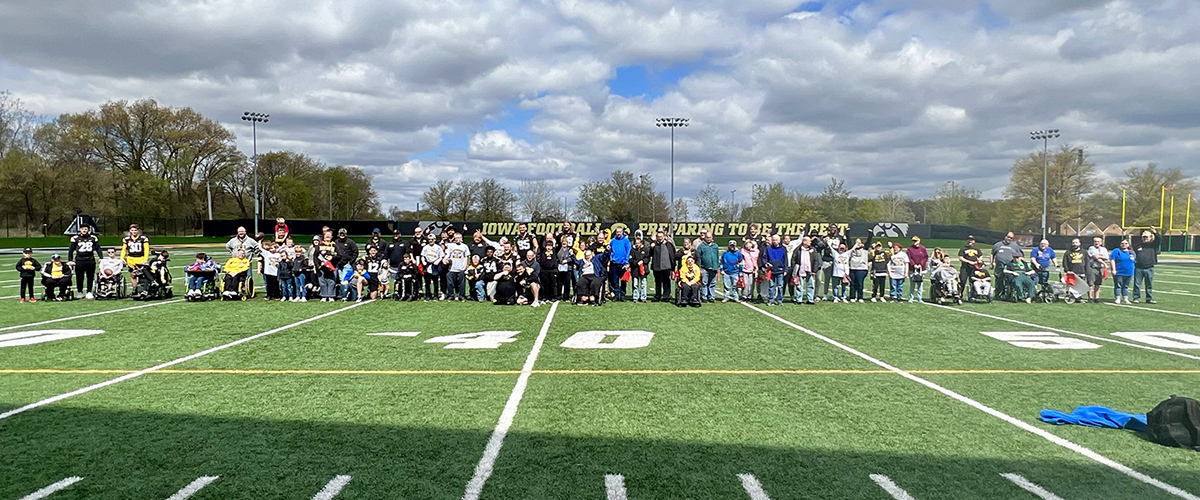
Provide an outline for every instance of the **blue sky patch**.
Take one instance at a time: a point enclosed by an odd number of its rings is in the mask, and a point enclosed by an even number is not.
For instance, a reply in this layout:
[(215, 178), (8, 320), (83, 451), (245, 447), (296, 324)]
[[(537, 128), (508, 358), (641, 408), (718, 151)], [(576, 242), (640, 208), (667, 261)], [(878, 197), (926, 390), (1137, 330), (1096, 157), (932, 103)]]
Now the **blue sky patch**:
[(674, 86), (683, 78), (708, 66), (705, 62), (696, 62), (666, 67), (653, 67), (646, 65), (629, 65), (616, 68), (616, 76), (607, 82), (612, 94), (630, 98), (643, 98), (649, 101), (663, 96), (668, 88)]

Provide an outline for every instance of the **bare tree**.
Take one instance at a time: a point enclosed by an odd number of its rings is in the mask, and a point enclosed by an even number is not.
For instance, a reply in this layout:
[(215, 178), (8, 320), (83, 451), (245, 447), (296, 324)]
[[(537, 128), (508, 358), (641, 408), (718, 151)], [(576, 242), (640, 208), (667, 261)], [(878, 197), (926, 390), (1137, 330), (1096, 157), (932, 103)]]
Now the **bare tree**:
[(453, 188), (450, 193), (450, 212), (458, 215), (459, 220), (466, 221), (469, 217), (472, 210), (477, 206), (479, 201), (480, 187), (479, 183), (468, 180), (464, 180), (458, 182)]
[(911, 200), (908, 196), (893, 190), (878, 195), (876, 199), (878, 215), (882, 221), (889, 222), (912, 222), (916, 219), (913, 212), (909, 207)]
[(506, 187), (495, 179), (488, 178), (479, 182), (479, 202), (478, 206), (480, 218), (485, 222), (490, 222), (508, 220), (513, 218), (513, 207), (517, 197)]
[(451, 213), (452, 201), (452, 193), (454, 186), (454, 182), (449, 180), (440, 180), (434, 185), (429, 187), (426, 192), (422, 195), (421, 202), (432, 214), (434, 218), (442, 220), (449, 219)]
[(544, 222), (560, 220), (563, 213), (561, 201), (547, 181), (543, 180), (532, 181), (528, 180), (522, 180), (517, 192), (517, 204), (520, 215), (534, 222)]

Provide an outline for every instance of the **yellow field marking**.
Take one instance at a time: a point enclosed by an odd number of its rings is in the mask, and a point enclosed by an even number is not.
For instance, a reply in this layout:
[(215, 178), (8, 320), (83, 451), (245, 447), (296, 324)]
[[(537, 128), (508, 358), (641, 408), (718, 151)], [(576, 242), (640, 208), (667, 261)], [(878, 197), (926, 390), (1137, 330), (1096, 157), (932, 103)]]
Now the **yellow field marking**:
[[(280, 370), (230, 369), (162, 369), (147, 374), (240, 375), (519, 375), (521, 370), (322, 370), (302, 369)], [(819, 369), (716, 370), (704, 369), (654, 370), (650, 369), (630, 370), (533, 370), (532, 374), (549, 375), (834, 375), (891, 374), (896, 372), (881, 369), (867, 370)], [(1186, 370), (1153, 369), (1149, 370), (1127, 369), (1057, 369), (1035, 370), (1001, 369), (930, 369), (926, 370), (905, 370), (913, 374), (949, 375), (1025, 374), (1042, 375), (1113, 374), (1200, 374), (1200, 369)], [(137, 370), (97, 369), (0, 369), (0, 375), (11, 374), (128, 374)]]

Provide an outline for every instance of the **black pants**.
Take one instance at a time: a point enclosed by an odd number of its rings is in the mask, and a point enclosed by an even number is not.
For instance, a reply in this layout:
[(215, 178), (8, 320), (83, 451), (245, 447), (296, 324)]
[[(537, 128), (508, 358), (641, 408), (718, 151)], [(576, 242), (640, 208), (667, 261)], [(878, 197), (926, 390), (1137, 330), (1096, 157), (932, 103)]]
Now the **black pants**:
[(74, 270), (76, 282), (76, 290), (81, 293), (90, 292), (93, 287), (96, 270), (96, 263), (94, 260), (90, 261), (85, 261), (81, 260), (76, 262)]
[(692, 284), (684, 282), (680, 284), (680, 297), (678, 305), (682, 306), (687, 305), (700, 305), (699, 290), (701, 285)]
[[(45, 287), (45, 294), (48, 299), (61, 298), (65, 297), (71, 284), (71, 280), (70, 277), (63, 277), (61, 278), (43, 278), (43, 284)], [(58, 293), (56, 296), (54, 290), (56, 288), (58, 289)]]
[(581, 276), (576, 286), (576, 293), (580, 298), (589, 297), (596, 297), (600, 294), (604, 281), (603, 279), (591, 274)]
[(544, 296), (540, 299), (547, 301), (557, 300), (559, 291), (558, 277), (559, 273), (556, 271), (546, 271), (544, 270), (539, 273), (539, 281), (542, 285), (540, 292)]
[[(34, 287), (34, 277), (32, 276), (20, 278), (20, 296), (22, 299), (29, 298), (36, 298)], [(26, 295), (26, 291), (28, 291), (28, 298)]]
[(275, 275), (264, 275), (264, 278), (266, 294), (266, 299), (275, 299), (282, 298), (282, 294), (278, 277)]
[(655, 282), (655, 301), (660, 301), (665, 300), (670, 301), (672, 297), (671, 290), (671, 279), (670, 281), (671, 270), (654, 270), (653, 274)]
[(440, 290), (441, 276), (438, 274), (425, 273), (423, 276), (425, 296), (426, 299), (437, 299), (440, 294)]
[(573, 271), (562, 271), (557, 273), (557, 283), (559, 287), (558, 296), (561, 300), (567, 300), (572, 295), (575, 284), (575, 279)]
[(959, 290), (960, 296), (966, 297), (966, 290), (969, 285), (970, 287), (970, 278), (974, 272), (975, 268), (971, 266), (964, 265), (960, 267), (959, 276)]
[(887, 297), (889, 291), (887, 282), (888, 278), (886, 275), (872, 275), (872, 298), (883, 297)]

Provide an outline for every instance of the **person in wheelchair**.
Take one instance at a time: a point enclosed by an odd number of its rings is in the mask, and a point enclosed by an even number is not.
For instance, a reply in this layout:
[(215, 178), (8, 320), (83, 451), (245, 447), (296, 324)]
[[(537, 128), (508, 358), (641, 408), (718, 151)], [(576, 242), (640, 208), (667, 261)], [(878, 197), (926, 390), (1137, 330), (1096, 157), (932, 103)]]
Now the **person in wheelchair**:
[(986, 299), (989, 303), (992, 299), (992, 278), (989, 272), (984, 266), (982, 262), (976, 262), (970, 275), (971, 299)]
[(100, 260), (95, 287), (94, 296), (98, 298), (118, 298), (120, 287), (124, 278), (122, 273), (125, 267), (125, 263), (122, 259), (118, 258), (117, 249), (110, 246), (106, 251), (106, 256)]
[(1006, 267), (1004, 272), (1011, 280), (1009, 283), (1013, 295), (1013, 299), (1017, 301), (1023, 300), (1027, 303), (1031, 303), (1033, 298), (1036, 294), (1036, 275), (1037, 271), (1019, 255), (1015, 255), (1012, 260)]
[(607, 251), (598, 255), (590, 248), (583, 250), (583, 258), (576, 260), (576, 267), (580, 273), (576, 286), (577, 305), (592, 305), (599, 306), (602, 298), (602, 288), (604, 283), (606, 267), (605, 262)]
[[(61, 260), (61, 255), (56, 253), (52, 257), (51, 261), (44, 264), (42, 271), (42, 283), (45, 288), (45, 295), (43, 300), (61, 301), (74, 299), (69, 290), (72, 279), (72, 271), (71, 267)], [(55, 292), (56, 288), (58, 292), (56, 296)]]
[(679, 272), (679, 287), (680, 293), (677, 305), (679, 307), (700, 307), (701, 303), (699, 291), (701, 284), (701, 275), (702, 271), (696, 263), (695, 258), (691, 253), (684, 256), (684, 260)]
[(172, 278), (168, 267), (169, 257), (169, 252), (164, 250), (159, 252), (150, 260), (148, 265), (138, 266), (135, 272), (137, 276), (133, 298), (139, 300), (146, 300), (172, 297), (171, 286)]
[(930, 261), (931, 298), (935, 303), (945, 300), (954, 300), (957, 304), (961, 302), (959, 282), (961, 278), (957, 270), (953, 265), (950, 258), (943, 253), (941, 258)]
[(226, 263), (223, 269), (225, 274), (222, 298), (227, 299), (236, 299), (240, 297), (240, 288), (248, 280), (250, 273), (250, 262), (246, 255), (246, 249), (240, 248), (235, 251), (235, 256)]
[(196, 260), (186, 268), (188, 293), (187, 291), (185, 298), (192, 300), (203, 297), (211, 293), (214, 288), (217, 273), (221, 267), (214, 261), (208, 257), (206, 253), (201, 252), (196, 254)]

